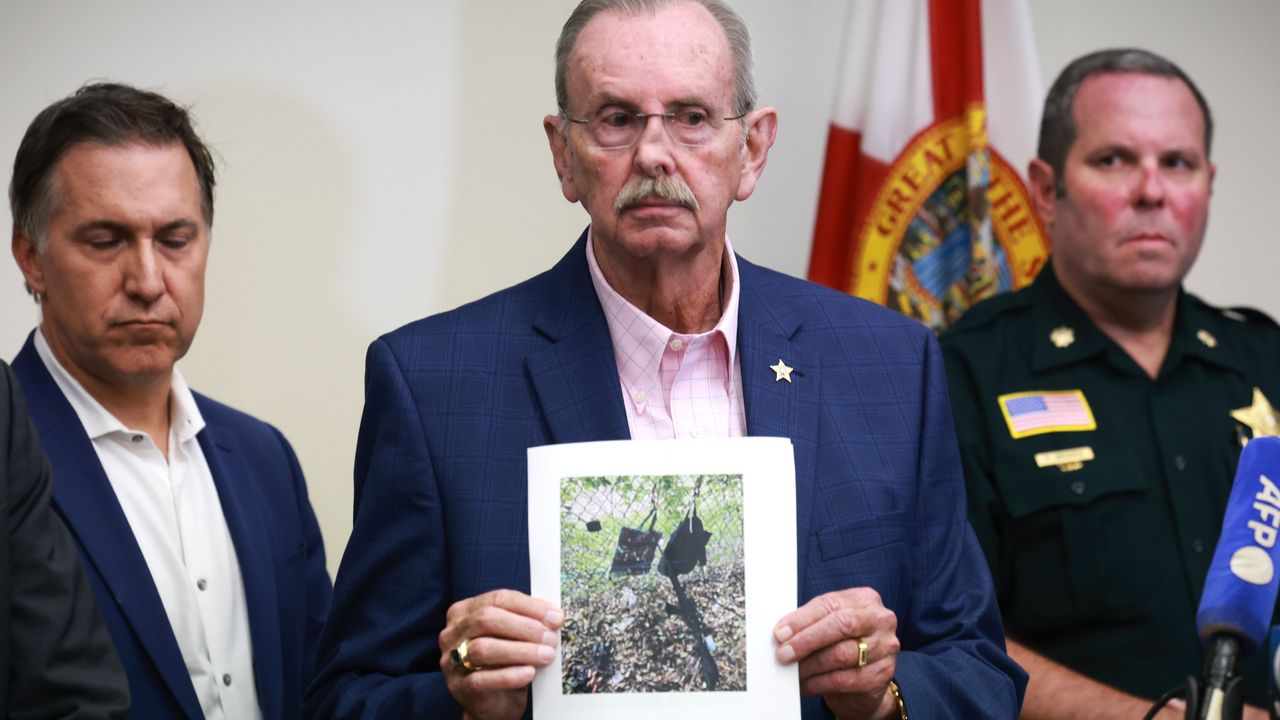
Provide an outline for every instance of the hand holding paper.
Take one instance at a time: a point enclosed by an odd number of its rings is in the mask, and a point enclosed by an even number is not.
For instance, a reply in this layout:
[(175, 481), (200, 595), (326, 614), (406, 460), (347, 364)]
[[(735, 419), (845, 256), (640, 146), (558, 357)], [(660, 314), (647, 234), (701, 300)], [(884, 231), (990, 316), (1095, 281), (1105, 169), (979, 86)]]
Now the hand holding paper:
[[(442, 652), (441, 663), (449, 691), (472, 720), (501, 720), (520, 717), (524, 713), (528, 695), (526, 689), (534, 677), (535, 669), (550, 664), (559, 641), (558, 632), (563, 622), (563, 613), (553, 604), (517, 591), (504, 589), (493, 591), (455, 603), (447, 611), (447, 624), (438, 637)], [(464, 640), (466, 645), (461, 656), (457, 653)]]
[[(774, 635), (779, 644), (776, 654), (781, 663), (799, 662), (800, 692), (805, 695), (822, 694), (827, 705), (841, 718), (876, 718), (897, 716), (896, 700), (888, 690), (889, 681), (893, 679), (900, 644), (896, 635), (897, 619), (893, 612), (885, 608), (876, 590), (863, 587), (828, 593), (817, 597), (782, 619), (775, 628)], [(865, 658), (861, 643), (866, 645)]]

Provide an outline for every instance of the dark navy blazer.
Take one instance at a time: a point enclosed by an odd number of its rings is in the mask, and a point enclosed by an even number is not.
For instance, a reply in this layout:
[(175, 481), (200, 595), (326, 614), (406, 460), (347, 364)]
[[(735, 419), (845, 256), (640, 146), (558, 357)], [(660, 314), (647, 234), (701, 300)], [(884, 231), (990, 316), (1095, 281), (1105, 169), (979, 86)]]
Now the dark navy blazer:
[[(276, 428), (196, 393), (195, 400), (207, 426), (196, 436), (209, 465), (240, 566), (246, 596), (258, 698), (264, 719), (300, 717), (303, 693), (313, 674), (316, 643), (327, 610), (331, 587), (325, 566), (323, 545), (301, 470), (292, 449)], [(54, 504), (73, 536), (112, 639), (126, 671), (133, 700), (131, 718), (203, 718), (201, 708), (146, 562), (92, 445), (77, 415), (43, 364), (30, 337), (12, 364), (54, 471)]]
[[(438, 639), (450, 603), (501, 587), (529, 592), (525, 449), (543, 444), (628, 438), (629, 432), (610, 335), (586, 266), (585, 234), (563, 260), (547, 273), (463, 307), (410, 324), (373, 342), (367, 354), (365, 409), (356, 449), (354, 529), (337, 576), (332, 611), (321, 641), (319, 674), (308, 695), (308, 709), (320, 717), (455, 718), (461, 714), (440, 673)], [(888, 310), (739, 260), (741, 287), (738, 341), (749, 434), (789, 437), (795, 450), (799, 603), (833, 590), (870, 585), (896, 614), (902, 649), (895, 673), (913, 718), (1016, 718), (1027, 676), (1004, 654), (1003, 632), (987, 567), (965, 518), (964, 487), (937, 341), (923, 326)], [(803, 700), (804, 718), (831, 716), (819, 697)], [(795, 369), (788, 384), (768, 368), (780, 359)]]

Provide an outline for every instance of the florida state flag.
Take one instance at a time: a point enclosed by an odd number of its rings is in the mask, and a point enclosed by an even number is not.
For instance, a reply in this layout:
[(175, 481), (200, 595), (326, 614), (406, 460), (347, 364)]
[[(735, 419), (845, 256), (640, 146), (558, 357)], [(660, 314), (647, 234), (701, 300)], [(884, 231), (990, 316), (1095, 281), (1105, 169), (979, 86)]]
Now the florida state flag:
[(886, 305), (941, 331), (973, 304), (988, 296), (1030, 284), (1048, 256), (1048, 240), (1023, 184), (1022, 174), (1034, 153), (1043, 93), (1026, 0), (853, 0), (826, 154), (809, 274), (813, 281)]

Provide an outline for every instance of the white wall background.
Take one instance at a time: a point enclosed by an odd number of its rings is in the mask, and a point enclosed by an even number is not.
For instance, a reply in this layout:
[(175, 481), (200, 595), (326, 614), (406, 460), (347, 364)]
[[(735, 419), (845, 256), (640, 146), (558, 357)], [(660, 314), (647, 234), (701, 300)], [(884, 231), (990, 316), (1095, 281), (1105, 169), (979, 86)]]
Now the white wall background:
[[(564, 202), (554, 178), (540, 119), (554, 108), (551, 55), (556, 35), (575, 0), (383, 0), (367, 3), (233, 0), (209, 4), (163, 0), (0, 0), (0, 175), (7, 189), (16, 144), (35, 113), (90, 79), (113, 79), (159, 90), (195, 107), (200, 127), (222, 158), (204, 324), (182, 369), (194, 387), (278, 425), (296, 446), (325, 535), (331, 569), (335, 569), (350, 530), (351, 465), (361, 405), (364, 348), (375, 336), (413, 319), (450, 308), (538, 272), (558, 259), (587, 222), (583, 211)], [(1117, 45), (1147, 46), (1176, 60), (1197, 80), (1213, 105), (1219, 130), (1213, 153), (1219, 169), (1209, 235), (1188, 286), (1217, 304), (1249, 304), (1280, 316), (1270, 208), (1280, 195), (1275, 127), (1280, 123), (1280, 47), (1271, 36), (1280, 25), (1280, 3), (1264, 0), (1031, 0), (1046, 86), (1066, 62), (1088, 50)], [(781, 111), (779, 138), (756, 196), (731, 212), (730, 233), (744, 256), (792, 274), (804, 275), (847, 0), (736, 0), (755, 36), (760, 99)], [(11, 359), (38, 318), (12, 262), (0, 255), (0, 357)], [(11, 229), (6, 202), (0, 228)]]

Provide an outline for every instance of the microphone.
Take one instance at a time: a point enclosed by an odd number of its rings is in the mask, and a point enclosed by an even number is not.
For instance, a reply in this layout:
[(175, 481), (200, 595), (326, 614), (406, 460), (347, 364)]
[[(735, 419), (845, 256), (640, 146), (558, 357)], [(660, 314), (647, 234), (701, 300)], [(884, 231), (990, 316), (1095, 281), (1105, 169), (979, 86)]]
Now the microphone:
[(1280, 578), (1277, 568), (1280, 557), (1280, 437), (1258, 437), (1249, 441), (1242, 451), (1223, 522), (1222, 531), (1206, 580), (1197, 615), (1197, 625), (1201, 642), (1208, 648), (1202, 684), (1189, 677), (1188, 718), (1211, 720), (1240, 718), (1243, 710), (1243, 690), (1237, 660), (1256, 651), (1265, 638), (1275, 607)]

